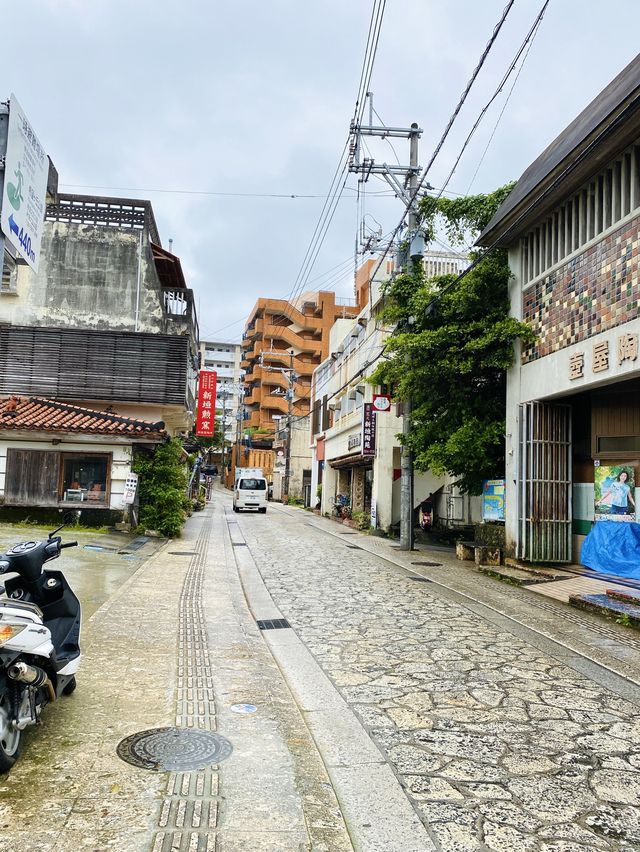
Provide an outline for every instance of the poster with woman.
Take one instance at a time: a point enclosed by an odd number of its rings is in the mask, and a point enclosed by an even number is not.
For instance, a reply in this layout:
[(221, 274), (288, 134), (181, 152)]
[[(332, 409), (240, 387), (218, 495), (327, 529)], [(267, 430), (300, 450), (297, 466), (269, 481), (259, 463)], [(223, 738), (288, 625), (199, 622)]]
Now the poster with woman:
[(626, 465), (616, 465), (608, 466), (596, 465), (594, 472), (595, 498), (595, 521), (606, 520), (635, 522), (636, 518), (635, 491), (635, 472), (633, 467)]

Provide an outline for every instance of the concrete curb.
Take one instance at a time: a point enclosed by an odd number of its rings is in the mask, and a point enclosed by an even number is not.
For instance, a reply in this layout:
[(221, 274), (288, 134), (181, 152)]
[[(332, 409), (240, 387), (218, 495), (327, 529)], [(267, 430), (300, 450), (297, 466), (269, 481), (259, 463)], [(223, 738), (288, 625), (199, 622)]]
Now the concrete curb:
[[(344, 815), (354, 848), (358, 852), (427, 852), (436, 848), (390, 767), (353, 712), (294, 631), (289, 628), (263, 632), (263, 636), (293, 695), (325, 765)], [(250, 609), (256, 619), (283, 618), (268, 591), (249, 548), (234, 549), (240, 577)]]

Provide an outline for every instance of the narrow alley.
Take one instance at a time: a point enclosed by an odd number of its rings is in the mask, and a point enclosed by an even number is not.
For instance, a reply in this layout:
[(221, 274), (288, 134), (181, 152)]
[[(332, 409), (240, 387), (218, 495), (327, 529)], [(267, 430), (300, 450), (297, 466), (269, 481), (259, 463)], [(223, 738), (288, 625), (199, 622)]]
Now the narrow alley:
[[(120, 585), (83, 627), (85, 655), (75, 694), (46, 711), (42, 726), (28, 732), (22, 758), (0, 784), (0, 848), (13, 851), (86, 849), (219, 851), (358, 850), (414, 852), (425, 850), (634, 850), (640, 843), (640, 686), (631, 675), (640, 658), (640, 643), (632, 632), (473, 573), (440, 551), (416, 566), (417, 557), (395, 551), (391, 542), (361, 535), (301, 510), (271, 505), (266, 515), (232, 513), (230, 497), (220, 489), (206, 510), (189, 520), (184, 539), (170, 542)], [(153, 772), (122, 761), (116, 750), (121, 741), (135, 733), (172, 725), (217, 732), (223, 739), (219, 759), (193, 771)]]

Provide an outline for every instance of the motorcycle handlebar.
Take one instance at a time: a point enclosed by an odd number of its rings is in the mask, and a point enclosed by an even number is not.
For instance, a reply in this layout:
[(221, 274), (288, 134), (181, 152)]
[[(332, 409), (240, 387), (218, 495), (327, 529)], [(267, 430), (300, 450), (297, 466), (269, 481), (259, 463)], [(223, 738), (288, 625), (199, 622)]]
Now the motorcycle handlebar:
[(60, 545), (60, 549), (74, 547), (78, 546), (78, 541), (72, 541), (74, 542), (61, 543)]

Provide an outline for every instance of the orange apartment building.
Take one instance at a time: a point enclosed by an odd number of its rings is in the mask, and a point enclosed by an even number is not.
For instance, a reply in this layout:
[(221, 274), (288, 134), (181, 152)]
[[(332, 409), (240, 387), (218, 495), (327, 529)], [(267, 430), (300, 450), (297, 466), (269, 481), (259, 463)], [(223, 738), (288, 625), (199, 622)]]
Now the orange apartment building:
[(285, 395), (288, 388), (287, 377), (278, 369), (266, 368), (289, 368), (293, 352), (293, 366), (297, 379), (294, 386), (293, 416), (306, 416), (310, 409), (312, 371), (328, 356), (329, 331), (337, 319), (357, 316), (359, 308), (355, 301), (339, 300), (334, 292), (322, 291), (304, 294), (293, 303), (278, 299), (261, 298), (257, 301), (247, 321), (242, 343), (244, 350), (241, 367), (245, 372), (245, 404), (249, 412), (249, 418), (244, 425), (259, 430), (253, 440), (254, 444), (269, 445), (280, 416), (288, 414), (288, 402)]

